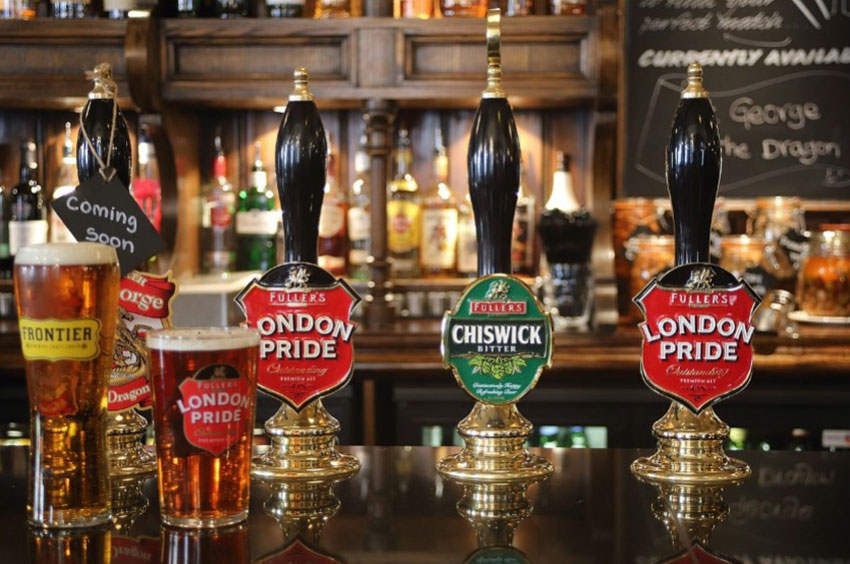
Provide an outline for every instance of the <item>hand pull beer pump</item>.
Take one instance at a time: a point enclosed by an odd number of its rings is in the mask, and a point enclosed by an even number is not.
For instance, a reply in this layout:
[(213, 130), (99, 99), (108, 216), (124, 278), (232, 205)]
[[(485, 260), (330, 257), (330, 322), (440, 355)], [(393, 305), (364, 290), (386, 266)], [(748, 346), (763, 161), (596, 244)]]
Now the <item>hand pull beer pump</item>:
[(340, 424), (327, 411), (320, 400), (348, 384), (353, 370), (353, 324), (349, 317), (360, 299), (344, 280), (335, 278), (317, 265), (318, 224), (324, 193), (328, 150), (324, 128), (313, 95), (309, 90), (307, 69), (299, 68), (294, 72), (295, 86), (283, 115), (276, 142), (276, 175), (282, 211), (285, 246), (285, 262), (269, 270), (243, 290), (235, 299), (246, 314), (248, 325), (257, 328), (262, 336), (257, 385), (264, 391), (282, 400), (282, 407), (264, 426), (271, 440), (269, 450), (254, 460), (253, 476), (269, 480), (290, 480), (343, 479), (359, 470), (357, 458), (339, 453), (334, 447)]
[(436, 467), (442, 475), (463, 482), (494, 483), (546, 478), (552, 471), (551, 463), (526, 451), (524, 444), (533, 427), (517, 410), (516, 402), (534, 387), (542, 369), (550, 364), (552, 349), (552, 322), (527, 286), (511, 274), (511, 231), (519, 187), (521, 158), (518, 134), (510, 105), (502, 88), (500, 56), (500, 11), (494, 8), (487, 13), (487, 85), (473, 122), (468, 152), (468, 181), (477, 232), (479, 278), (468, 286), (455, 308), (444, 317), (442, 349), (445, 366), (451, 367), (459, 384), (476, 402), (471, 412), (457, 427), (467, 446), (458, 454), (441, 460)]
[(646, 317), (639, 326), (643, 335), (641, 370), (644, 381), (652, 390), (673, 400), (667, 414), (652, 426), (658, 442), (658, 450), (652, 457), (635, 460), (631, 469), (639, 478), (655, 483), (706, 485), (734, 483), (750, 475), (750, 470), (746, 463), (727, 457), (722, 448), (730, 428), (718, 418), (711, 405), (740, 391), (750, 382), (753, 358), (751, 314), (761, 301), (748, 285), (720, 267), (710, 264), (709, 245), (712, 217), (721, 171), (721, 153), (717, 123), (703, 80), (702, 67), (694, 63), (688, 67), (687, 82), (674, 118), (672, 132), (666, 152), (667, 180), (674, 218), (676, 267), (652, 281), (633, 299)]
[[(120, 300), (118, 328), (113, 366), (109, 379), (109, 395), (107, 431), (107, 444), (111, 474), (114, 478), (153, 473), (156, 469), (156, 458), (144, 449), (142, 442), (148, 426), (147, 420), (138, 413), (137, 409), (150, 405), (149, 373), (143, 337), (133, 330), (125, 304)], [(123, 188), (129, 188), (132, 177), (132, 153), (127, 124), (117, 104), (117, 88), (109, 63), (100, 63), (87, 76), (94, 84), (81, 113), (77, 143), (77, 173), (81, 184), (100, 174), (105, 183), (114, 177), (118, 179)], [(113, 399), (122, 396), (121, 390), (133, 399), (122, 401)]]

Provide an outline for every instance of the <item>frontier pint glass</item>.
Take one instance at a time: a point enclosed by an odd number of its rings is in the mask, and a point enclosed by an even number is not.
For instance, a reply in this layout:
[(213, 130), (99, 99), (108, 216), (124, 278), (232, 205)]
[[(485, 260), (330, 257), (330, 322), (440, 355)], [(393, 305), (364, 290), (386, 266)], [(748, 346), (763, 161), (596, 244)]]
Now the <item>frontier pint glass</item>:
[(119, 272), (116, 253), (112, 247), (93, 243), (53, 243), (23, 247), (15, 259), (14, 282), (22, 350), (25, 361), (31, 420), (31, 435), (28, 519), (33, 525), (45, 527), (81, 527), (106, 523), (110, 517), (110, 496), (107, 453), (105, 445), (107, 410), (107, 379), (111, 368), (118, 304)]

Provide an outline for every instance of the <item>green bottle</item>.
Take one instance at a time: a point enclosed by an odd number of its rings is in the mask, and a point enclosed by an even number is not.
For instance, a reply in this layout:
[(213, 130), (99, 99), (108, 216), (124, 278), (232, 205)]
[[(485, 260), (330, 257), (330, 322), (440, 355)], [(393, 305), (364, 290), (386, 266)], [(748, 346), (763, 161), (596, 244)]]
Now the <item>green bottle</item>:
[(267, 175), (260, 156), (260, 144), (258, 141), (255, 145), (255, 159), (251, 174), (251, 185), (248, 189), (239, 191), (239, 203), (236, 218), (237, 248), (237, 269), (242, 271), (249, 270), (267, 270), (276, 265), (276, 242), (280, 219), (280, 215), (275, 209), (275, 201), (272, 191), (268, 189)]

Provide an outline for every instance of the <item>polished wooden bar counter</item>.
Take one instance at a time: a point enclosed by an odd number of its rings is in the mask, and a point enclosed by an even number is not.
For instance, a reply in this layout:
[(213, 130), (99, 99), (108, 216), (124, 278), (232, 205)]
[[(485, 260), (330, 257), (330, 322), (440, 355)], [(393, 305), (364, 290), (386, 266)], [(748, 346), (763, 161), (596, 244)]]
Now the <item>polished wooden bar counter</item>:
[[(663, 492), (634, 478), (627, 469), (638, 450), (543, 449), (537, 451), (555, 464), (555, 474), (547, 481), (529, 488), (524, 498), (522, 488), (484, 507), (459, 485), (445, 482), (435, 473), (435, 462), (451, 450), (420, 447), (350, 447), (343, 450), (359, 457), (362, 467), (358, 475), (333, 487), (316, 487), (307, 494), (273, 495), (274, 487), (254, 481), (250, 516), (246, 524), (205, 534), (162, 528), (159, 521), (155, 479), (115, 489), (117, 524), (111, 531), (54, 534), (28, 529), (25, 520), (27, 461), (26, 447), (0, 447), (0, 493), (5, 501), (0, 512), (0, 562), (107, 562), (102, 556), (110, 553), (112, 564), (147, 562), (180, 563), (296, 563), (317, 562), (446, 564), (455, 562), (556, 563), (742, 562), (747, 563), (850, 562), (850, 546), (845, 529), (850, 515), (850, 453), (776, 452), (736, 452), (753, 467), (753, 475), (740, 486), (710, 491), (679, 490)], [(675, 561), (691, 547), (693, 553)]]

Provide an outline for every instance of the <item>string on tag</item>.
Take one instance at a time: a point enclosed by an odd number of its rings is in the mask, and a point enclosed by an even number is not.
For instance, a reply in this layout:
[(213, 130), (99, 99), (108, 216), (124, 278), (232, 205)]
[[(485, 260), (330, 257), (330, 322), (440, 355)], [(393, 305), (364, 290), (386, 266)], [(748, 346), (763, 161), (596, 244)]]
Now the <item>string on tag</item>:
[(97, 65), (93, 71), (86, 71), (86, 78), (94, 82), (94, 87), (88, 98), (95, 99), (108, 99), (112, 101), (112, 116), (109, 141), (106, 153), (105, 163), (96, 150), (84, 126), (84, 120), (90, 108), (90, 104), (86, 105), (85, 112), (80, 113), (80, 129), (88, 149), (95, 158), (99, 166), (99, 172), (106, 183), (110, 182), (116, 174), (116, 168), (110, 168), (112, 152), (117, 121), (117, 102), (115, 98), (117, 91), (117, 85), (113, 79), (111, 67), (108, 63), (102, 63)]

